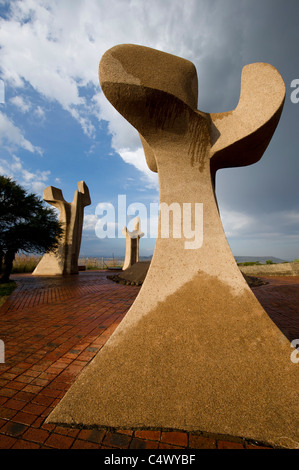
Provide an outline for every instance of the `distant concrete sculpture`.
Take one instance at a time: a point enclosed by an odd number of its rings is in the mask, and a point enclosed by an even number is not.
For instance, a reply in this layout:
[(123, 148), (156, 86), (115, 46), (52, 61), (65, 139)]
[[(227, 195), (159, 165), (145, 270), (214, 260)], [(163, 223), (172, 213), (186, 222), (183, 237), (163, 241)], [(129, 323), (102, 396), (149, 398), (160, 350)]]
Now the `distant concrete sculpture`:
[(124, 270), (128, 268), (139, 261), (139, 242), (140, 238), (144, 236), (144, 233), (140, 229), (140, 218), (136, 217), (134, 220), (134, 230), (131, 232), (127, 230), (127, 227), (124, 227), (122, 231), (123, 235), (125, 235), (126, 239), (126, 248), (124, 264), (122, 269)]
[(43, 199), (50, 204), (59, 209), (60, 213), (59, 219), (62, 223), (64, 228), (64, 232), (61, 238), (60, 244), (55, 252), (47, 253), (43, 256), (32, 274), (35, 275), (53, 275), (78, 274), (78, 259), (80, 250), (84, 212), (84, 207), (91, 204), (91, 202), (88, 188), (84, 181), (77, 182), (78, 188), (75, 192), (74, 198), (72, 202), (68, 203), (64, 198), (61, 190), (52, 186), (47, 187), (43, 193)]
[[(144, 283), (134, 303), (119, 326), (92, 362), (83, 372), (48, 418), (48, 422), (90, 426), (125, 428), (163, 428), (234, 435), (284, 447), (298, 447), (298, 366), (289, 359), (292, 349), (289, 342), (267, 315), (248, 286), (235, 261), (225, 237), (218, 211), (215, 193), (215, 177), (217, 169), (254, 164), (261, 158), (278, 124), (285, 98), (285, 85), (278, 71), (269, 64), (261, 63), (250, 64), (243, 68), (240, 99), (235, 110), (224, 113), (209, 114), (197, 110), (197, 78), (195, 66), (188, 61), (159, 51), (136, 45), (119, 45), (106, 52), (101, 60), (99, 73), (102, 90), (111, 103), (140, 133), (148, 166), (159, 173), (160, 201), (170, 205), (176, 203), (183, 209), (185, 203), (203, 203), (203, 244), (197, 249), (186, 249), (187, 236), (162, 238), (161, 213), (154, 256)], [(192, 223), (196, 222), (193, 210)]]

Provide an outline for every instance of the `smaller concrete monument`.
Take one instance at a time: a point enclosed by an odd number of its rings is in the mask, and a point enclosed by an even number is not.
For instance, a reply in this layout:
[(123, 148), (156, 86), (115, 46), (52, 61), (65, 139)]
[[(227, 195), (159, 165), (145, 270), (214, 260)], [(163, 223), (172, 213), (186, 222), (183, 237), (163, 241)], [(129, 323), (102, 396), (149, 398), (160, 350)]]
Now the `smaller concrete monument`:
[(75, 192), (73, 201), (69, 204), (64, 198), (61, 189), (50, 186), (45, 189), (43, 193), (43, 199), (50, 204), (58, 209), (60, 213), (59, 220), (63, 225), (64, 231), (58, 247), (55, 252), (47, 253), (43, 256), (32, 274), (35, 275), (49, 275), (78, 274), (78, 260), (81, 242), (82, 231), (84, 211), (84, 207), (90, 205), (91, 203), (88, 187), (83, 180), (78, 183), (78, 188)]
[(140, 218), (136, 217), (134, 220), (134, 229), (132, 232), (128, 231), (127, 227), (124, 227), (122, 231), (123, 235), (125, 235), (126, 239), (126, 248), (125, 259), (124, 264), (122, 269), (125, 270), (139, 261), (139, 239), (145, 235), (140, 229)]

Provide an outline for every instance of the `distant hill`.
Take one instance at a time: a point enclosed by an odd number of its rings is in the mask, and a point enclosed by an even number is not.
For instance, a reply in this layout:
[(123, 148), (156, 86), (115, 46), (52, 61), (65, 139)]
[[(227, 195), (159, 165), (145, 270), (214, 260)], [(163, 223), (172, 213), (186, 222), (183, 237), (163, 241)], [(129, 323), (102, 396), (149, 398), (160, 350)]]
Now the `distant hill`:
[(252, 262), (258, 261), (259, 262), (262, 264), (266, 264), (267, 259), (268, 260), (270, 260), (274, 263), (283, 263), (287, 261), (271, 256), (262, 257), (258, 256), (254, 257), (255, 256), (235, 256), (237, 263)]
[[(290, 262), (276, 257), (270, 256), (263, 256), (265, 257), (257, 256), (235, 256), (237, 263), (251, 262), (255, 262), (257, 261), (261, 263), (262, 264), (266, 264), (266, 260), (270, 260), (274, 263), (279, 263)], [(141, 261), (146, 261), (151, 260), (152, 256), (140, 256), (139, 259)]]
[[(289, 261), (278, 258), (271, 256), (263, 256), (265, 257), (257, 256), (235, 256), (235, 258), (237, 263), (252, 262), (259, 262), (262, 264), (266, 264), (266, 260), (270, 260), (274, 263), (280, 263), (289, 262)], [(82, 259), (87, 258), (89, 258), (101, 260), (111, 260), (114, 258), (110, 257), (110, 258), (106, 256), (101, 256), (97, 255), (99, 256), (89, 256), (81, 257)], [(152, 259), (152, 255), (148, 256), (139, 256), (139, 261), (149, 261)], [(115, 256), (115, 260), (122, 260), (125, 258), (122, 256)]]
[[(257, 256), (235, 256), (237, 263), (251, 262), (255, 262), (257, 261), (261, 263), (262, 264), (266, 264), (266, 260), (270, 260), (274, 263), (279, 263), (290, 262), (276, 257), (270, 256), (263, 256), (265, 257)], [(151, 260), (152, 256), (140, 256), (139, 259), (141, 261), (146, 261)]]

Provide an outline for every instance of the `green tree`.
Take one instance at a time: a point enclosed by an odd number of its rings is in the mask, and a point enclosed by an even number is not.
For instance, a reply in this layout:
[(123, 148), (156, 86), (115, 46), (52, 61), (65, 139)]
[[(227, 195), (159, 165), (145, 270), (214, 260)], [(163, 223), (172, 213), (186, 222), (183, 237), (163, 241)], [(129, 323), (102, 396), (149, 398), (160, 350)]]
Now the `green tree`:
[(30, 253), (40, 253), (52, 251), (56, 249), (63, 230), (54, 210), (50, 208), (45, 207), (43, 201), (36, 195), (29, 193), (18, 184), (5, 176), (0, 176), (0, 273), (2, 273), (2, 268), (4, 264), (3, 274), (0, 280), (1, 283), (8, 282), (11, 272), (15, 256), (18, 251)]

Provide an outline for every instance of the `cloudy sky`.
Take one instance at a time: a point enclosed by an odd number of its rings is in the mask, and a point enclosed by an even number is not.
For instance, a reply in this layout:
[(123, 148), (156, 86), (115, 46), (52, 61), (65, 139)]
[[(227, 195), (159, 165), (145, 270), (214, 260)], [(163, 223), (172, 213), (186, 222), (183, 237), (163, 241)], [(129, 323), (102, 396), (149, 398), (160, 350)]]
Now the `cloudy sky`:
[[(92, 204), (86, 207), (81, 252), (81, 256), (124, 256), (125, 238), (98, 238), (95, 228), (104, 208), (113, 206), (116, 211), (115, 226), (132, 228), (132, 215), (142, 202), (150, 213), (150, 204), (158, 203), (159, 195), (157, 176), (147, 168), (138, 134), (112, 107), (101, 91), (98, 79), (98, 65), (103, 53), (112, 46), (124, 43), (138, 44), (158, 49), (191, 60), (196, 66), (199, 84), (198, 109), (207, 112), (221, 112), (234, 109), (239, 100), (241, 67), (252, 62), (266, 62), (275, 66), (283, 77), (287, 90), (284, 110), (274, 137), (260, 162), (249, 167), (222, 170), (217, 173), (217, 195), (224, 228), (234, 256), (273, 256), (288, 260), (299, 258), (299, 164), (298, 145), (299, 103), (292, 102), (291, 96), (296, 97), (296, 78), (299, 86), (298, 29), (299, 0), (34, 0), (10, 1), (0, 0), (0, 123), (0, 174), (9, 175), (30, 191), (42, 195), (43, 189), (51, 185), (62, 189), (65, 199), (71, 203), (78, 181), (84, 180), (90, 189)], [(148, 234), (140, 244), (141, 255), (151, 255), (154, 247), (154, 230), (142, 219), (142, 230)], [(118, 214), (119, 195), (131, 215)], [(151, 221), (155, 227), (156, 218)]]

